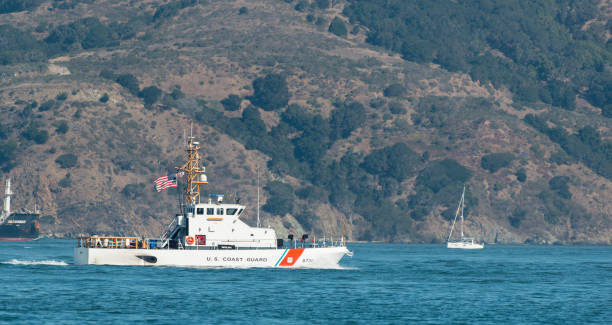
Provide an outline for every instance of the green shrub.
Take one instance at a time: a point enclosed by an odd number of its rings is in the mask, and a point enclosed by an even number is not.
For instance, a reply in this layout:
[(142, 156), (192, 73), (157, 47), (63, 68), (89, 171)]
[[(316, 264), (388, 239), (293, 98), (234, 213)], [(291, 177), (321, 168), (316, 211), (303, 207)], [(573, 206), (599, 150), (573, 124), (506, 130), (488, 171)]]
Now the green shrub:
[(568, 184), (570, 179), (566, 176), (554, 176), (549, 182), (549, 187), (552, 191), (556, 192), (559, 196), (565, 199), (571, 199), (572, 195), (570, 191), (569, 190)]
[(154, 86), (150, 86), (142, 89), (143, 90), (138, 93), (139, 97), (143, 98), (145, 106), (146, 107), (150, 107), (155, 103), (158, 101), (161, 96), (162, 92), (158, 87)]
[(319, 8), (324, 10), (330, 8), (330, 0), (316, 0), (316, 4), (318, 7)]
[(298, 11), (306, 11), (309, 6), (309, 2), (306, 0), (301, 0), (295, 5), (294, 9)]
[(396, 83), (390, 85), (384, 89), (383, 93), (385, 97), (400, 97), (404, 95), (405, 91), (405, 89), (403, 85)]
[[(0, 25), (0, 54), (0, 65), (4, 65), (22, 62), (35, 62), (47, 60), (48, 52), (45, 45), (33, 36), (31, 33), (23, 31), (8, 25)], [(4, 2), (0, 1), (0, 11)]]
[(153, 21), (157, 21), (171, 18), (179, 14), (180, 10), (188, 7), (193, 6), (199, 3), (199, 0), (181, 0), (179, 1), (172, 1), (166, 4), (159, 6), (156, 10), (153, 16)]
[(100, 102), (105, 103), (109, 100), (109, 95), (106, 93), (104, 93), (99, 99)]
[(293, 209), (294, 193), (293, 188), (288, 184), (277, 181), (272, 181), (267, 184), (264, 189), (269, 192), (270, 196), (267, 200), (265, 205), (262, 208), (263, 210), (275, 215), (283, 216), (288, 213), (291, 213)]
[(125, 197), (131, 200), (134, 200), (139, 198), (143, 196), (144, 194), (144, 190), (146, 187), (144, 183), (139, 183), (137, 184), (128, 184), (121, 190), (121, 194)]
[(481, 158), (481, 167), (487, 170), (492, 173), (494, 173), (500, 169), (509, 166), (510, 164), (515, 158), (511, 153), (495, 153), (486, 155)]
[(111, 80), (116, 81), (117, 77), (113, 72), (107, 69), (103, 69), (100, 73), (100, 77)]
[(26, 139), (32, 141), (33, 141), (38, 144), (45, 144), (49, 137), (48, 131), (39, 128), (43, 126), (38, 123), (32, 122), (26, 130), (22, 132), (22, 136)]
[(60, 187), (67, 188), (71, 186), (72, 185), (72, 181), (70, 175), (71, 177), (70, 173), (67, 173), (64, 178), (59, 181), (58, 184)]
[(550, 162), (555, 164), (558, 165), (567, 165), (571, 164), (572, 160), (572, 159), (565, 151), (561, 150), (551, 153), (550, 158)]
[(16, 12), (35, 9), (43, 0), (4, 0), (0, 2), (0, 14)]
[(239, 15), (243, 15), (248, 14), (248, 8), (243, 6), (243, 8), (242, 6), (239, 10)]
[(371, 108), (377, 109), (384, 106), (386, 104), (386, 100), (383, 98), (374, 98), (372, 99), (371, 99), (369, 104)]
[(337, 36), (344, 37), (346, 37), (348, 32), (345, 24), (340, 18), (336, 17), (335, 17), (330, 24), (328, 30), (330, 32)]
[(362, 126), (366, 120), (366, 113), (365, 108), (360, 102), (353, 102), (338, 105), (331, 113), (331, 117), (329, 125), (333, 131), (332, 140), (339, 138), (348, 138), (354, 130)]
[(516, 175), (518, 181), (521, 182), (525, 182), (527, 178), (525, 169), (523, 168), (521, 168), (517, 170)]
[(58, 26), (50, 32), (49, 36), (44, 41), (55, 51), (68, 51), (76, 44), (80, 45), (83, 49), (87, 49), (118, 45), (119, 36), (111, 28), (101, 23), (96, 17), (87, 17), (68, 24)]
[(268, 111), (276, 110), (286, 106), (291, 96), (284, 75), (270, 73), (264, 77), (257, 78), (253, 82), (254, 95), (249, 98), (252, 103)]
[(17, 142), (13, 140), (0, 140), (0, 166), (3, 171), (6, 172), (10, 171), (15, 165)]
[(139, 92), (139, 83), (136, 77), (131, 74), (121, 74), (116, 77), (115, 81), (123, 87), (130, 91), (133, 95), (137, 95)]
[(314, 202), (321, 201), (325, 201), (326, 196), (327, 198), (327, 193), (322, 188), (314, 186), (307, 186), (309, 187), (304, 187), (304, 188), (297, 191), (296, 190), (296, 194), (300, 199), (309, 201)]
[(407, 111), (403, 104), (401, 102), (393, 101), (391, 102), (390, 102), (388, 106), (391, 113), (394, 114), (405, 114)]
[(65, 169), (75, 167), (78, 161), (78, 157), (74, 154), (68, 153), (69, 154), (64, 154), (58, 157), (55, 161), (56, 163), (60, 165), (60, 167)]
[(608, 118), (612, 118), (612, 104), (607, 104), (602, 107), (602, 114), (603, 116)]
[(49, 100), (44, 102), (38, 107), (39, 111), (43, 111), (54, 110), (58, 108), (62, 104), (54, 100)]
[(471, 178), (472, 172), (454, 160), (450, 159), (445, 159), (443, 160), (433, 161), (419, 173), (416, 180), (416, 184), (427, 188), (436, 194), (441, 190), (453, 184), (464, 184)]
[(56, 129), (56, 133), (61, 134), (65, 134), (67, 133), (69, 129), (68, 122), (64, 120), (60, 120), (55, 123)]
[(239, 110), (242, 100), (243, 99), (239, 96), (234, 94), (231, 94), (226, 98), (221, 101), (221, 103), (226, 111), (235, 111)]
[(512, 216), (509, 216), (508, 218), (510, 225), (514, 227), (515, 228), (519, 228), (519, 227), (521, 223), (524, 219), (526, 215), (527, 211), (523, 209), (519, 208), (516, 208), (513, 212)]
[(61, 92), (63, 93), (59, 93), (56, 97), (56, 100), (61, 101), (63, 101), (67, 99), (68, 95), (66, 92)]
[(420, 163), (420, 156), (412, 150), (404, 143), (400, 142), (390, 147), (372, 151), (369, 155), (365, 157), (362, 166), (368, 173), (389, 177), (401, 182), (413, 173)]

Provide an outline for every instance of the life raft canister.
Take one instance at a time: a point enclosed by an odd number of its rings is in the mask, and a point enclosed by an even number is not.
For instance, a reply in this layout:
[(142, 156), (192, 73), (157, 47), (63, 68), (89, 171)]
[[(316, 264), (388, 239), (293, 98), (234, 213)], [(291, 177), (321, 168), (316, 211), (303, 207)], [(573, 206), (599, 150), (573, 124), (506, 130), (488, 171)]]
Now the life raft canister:
[(192, 245), (194, 242), (194, 238), (191, 236), (187, 236), (186, 238), (186, 242), (188, 245)]

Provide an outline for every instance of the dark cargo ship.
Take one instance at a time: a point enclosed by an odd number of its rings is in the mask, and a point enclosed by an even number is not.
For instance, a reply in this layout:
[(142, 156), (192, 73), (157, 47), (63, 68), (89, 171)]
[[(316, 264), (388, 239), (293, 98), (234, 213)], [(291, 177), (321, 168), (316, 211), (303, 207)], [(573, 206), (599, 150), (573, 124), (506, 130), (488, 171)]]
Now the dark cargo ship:
[(38, 211), (30, 212), (20, 212), (10, 213), (10, 198), (12, 194), (10, 188), (10, 179), (7, 179), (5, 189), (3, 210), (0, 214), (0, 241), (23, 241), (32, 240), (38, 238), (40, 233), (39, 224), (39, 215)]

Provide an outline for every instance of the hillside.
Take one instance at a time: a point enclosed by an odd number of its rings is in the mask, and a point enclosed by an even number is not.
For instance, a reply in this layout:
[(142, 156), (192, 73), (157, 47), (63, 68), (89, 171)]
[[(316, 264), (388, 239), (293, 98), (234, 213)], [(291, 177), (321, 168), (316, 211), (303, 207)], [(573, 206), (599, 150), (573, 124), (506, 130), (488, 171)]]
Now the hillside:
[[(13, 177), (16, 207), (41, 206), (43, 233), (67, 238), (80, 233), (157, 235), (172, 218), (178, 205), (175, 189), (156, 194), (151, 182), (182, 162), (184, 138), (193, 122), (193, 135), (202, 142), (211, 193), (230, 193), (249, 206), (246, 222), (254, 225), (258, 168), (261, 176), (264, 224), (274, 227), (279, 234), (310, 232), (367, 241), (444, 242), (463, 184), (467, 184), (467, 226), (472, 234), (490, 243), (609, 244), (612, 236), (612, 176), (610, 8), (604, 3), (539, 1), (540, 15), (534, 18), (521, 2), (490, 2), (490, 6), (435, 1), (419, 9), (409, 1), (197, 1), (84, 1), (0, 0), (0, 178)], [(509, 21), (520, 21), (521, 30), (496, 28)], [(563, 52), (553, 46), (564, 39)], [(547, 28), (537, 29), (538, 18)]]

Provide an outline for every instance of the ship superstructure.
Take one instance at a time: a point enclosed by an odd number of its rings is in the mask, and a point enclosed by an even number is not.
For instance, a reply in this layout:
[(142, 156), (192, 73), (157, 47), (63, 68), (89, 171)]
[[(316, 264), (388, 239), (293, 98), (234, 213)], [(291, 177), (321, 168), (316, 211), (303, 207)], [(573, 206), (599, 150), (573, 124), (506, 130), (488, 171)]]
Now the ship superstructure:
[(175, 170), (184, 177), (184, 199), (180, 213), (175, 216), (165, 232), (158, 238), (118, 237), (87, 236), (79, 238), (75, 252), (75, 264), (147, 265), (203, 266), (220, 267), (283, 267), (328, 268), (338, 267), (339, 260), (345, 255), (352, 255), (346, 247), (343, 239), (335, 241), (315, 241), (307, 242), (308, 235), (303, 235), (299, 244), (291, 235), (289, 243), (277, 238), (273, 228), (251, 227), (240, 219), (246, 207), (238, 202), (228, 202), (231, 196), (223, 194), (212, 194), (202, 199), (200, 187), (208, 183), (206, 172), (199, 153), (200, 145), (190, 137), (186, 147), (186, 163)]
[(40, 228), (38, 220), (40, 215), (36, 207), (33, 212), (29, 211), (15, 212), (11, 213), (11, 197), (13, 194), (11, 190), (11, 183), (10, 178), (7, 178), (5, 182), (5, 187), (3, 204), (3, 208), (0, 214), (0, 241), (26, 241), (38, 238), (40, 233)]

